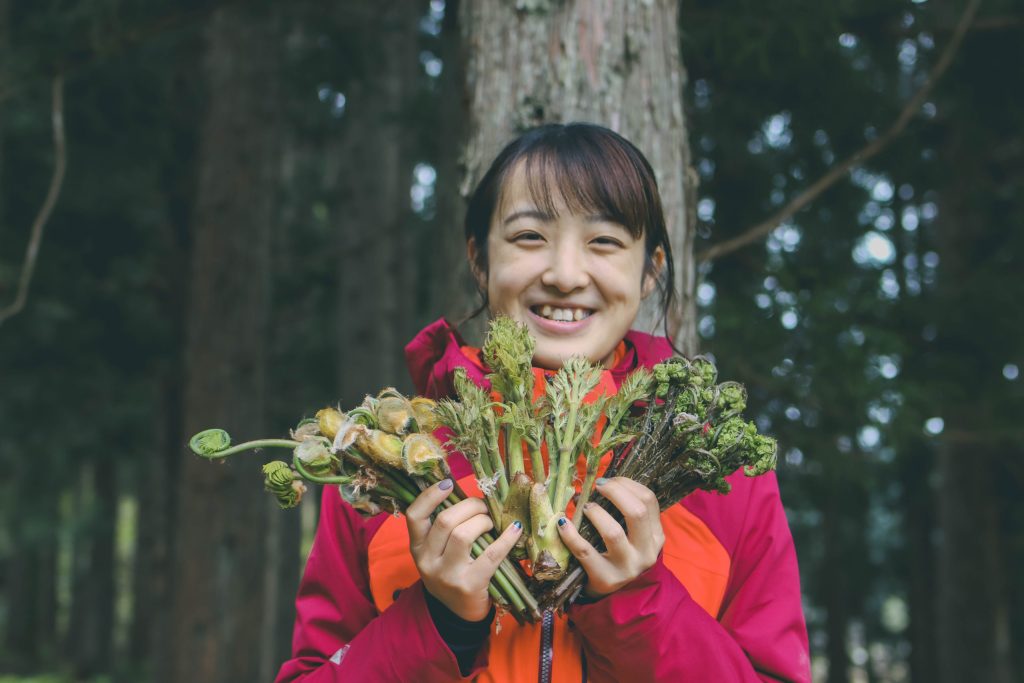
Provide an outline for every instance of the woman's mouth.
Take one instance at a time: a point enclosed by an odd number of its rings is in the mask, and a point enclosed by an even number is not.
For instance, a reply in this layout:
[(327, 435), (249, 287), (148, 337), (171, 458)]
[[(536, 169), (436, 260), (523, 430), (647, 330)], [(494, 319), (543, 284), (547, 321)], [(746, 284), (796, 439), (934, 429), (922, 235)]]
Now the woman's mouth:
[(546, 304), (536, 305), (530, 307), (531, 312), (544, 319), (557, 322), (569, 323), (582, 321), (587, 318), (594, 312), (592, 309), (580, 307), (559, 307)]

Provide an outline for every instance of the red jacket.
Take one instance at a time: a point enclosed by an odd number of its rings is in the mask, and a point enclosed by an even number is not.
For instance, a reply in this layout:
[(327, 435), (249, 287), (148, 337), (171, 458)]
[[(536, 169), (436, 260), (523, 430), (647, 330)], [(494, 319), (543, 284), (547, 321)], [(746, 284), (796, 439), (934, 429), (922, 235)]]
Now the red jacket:
[[(385, 514), (366, 519), (341, 500), (336, 487), (325, 487), (317, 533), (298, 592), (292, 658), (281, 667), (276, 683), (334, 681), (536, 681), (542, 656), (553, 666), (553, 681), (811, 681), (806, 627), (802, 613), (796, 557), (774, 473), (751, 479), (738, 472), (729, 478), (733, 488), (727, 496), (698, 491), (661, 515), (667, 544), (656, 564), (622, 590), (593, 603), (573, 606), (552, 624), (520, 627), (510, 616), (500, 617), (501, 628), (482, 649), (472, 672), (464, 679), (453, 654), (435, 629), (409, 551), (404, 519)], [(484, 373), (443, 319), (424, 329), (407, 347), (406, 354), (418, 394), (436, 397), (452, 394), (452, 371), (461, 366), (480, 383)], [(672, 354), (666, 340), (631, 331), (624, 341), (624, 355), (609, 375), (616, 385), (636, 366), (651, 366)], [(460, 457), (451, 463), (454, 474), (472, 490), (468, 466)], [(542, 648), (542, 637), (552, 646)]]

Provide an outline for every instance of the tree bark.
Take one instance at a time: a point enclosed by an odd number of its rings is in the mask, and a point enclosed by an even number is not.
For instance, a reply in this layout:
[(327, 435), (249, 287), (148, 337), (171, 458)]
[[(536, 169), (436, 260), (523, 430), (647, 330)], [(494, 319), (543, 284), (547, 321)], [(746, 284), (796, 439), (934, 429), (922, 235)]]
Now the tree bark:
[(421, 7), (415, 2), (387, 3), (363, 0), (345, 5), (346, 18), (374, 38), (366, 43), (365, 62), (374, 66), (373, 71), (358, 75), (346, 92), (345, 128), (338, 142), (340, 165), (337, 184), (341, 197), (338, 220), (341, 258), (337, 316), (339, 351), (339, 393), (342, 406), (357, 405), (365, 395), (385, 386), (410, 387), (401, 350), (415, 331), (416, 271), (415, 237), (411, 229), (410, 189), (413, 163), (411, 153), (412, 131), (404, 114), (409, 106), (418, 69), (417, 33)]
[[(252, 6), (229, 6), (215, 11), (207, 27), (204, 66), (208, 89), (208, 109), (200, 133), (198, 159), (199, 177), (195, 215), (187, 330), (184, 417), (186, 436), (213, 425), (223, 427), (238, 441), (262, 435), (264, 429), (265, 339), (269, 297), (270, 235), (274, 222), (279, 158), (278, 34), (274, 7), (259, 4)], [(264, 588), (266, 500), (260, 485), (258, 460), (244, 458), (218, 465), (182, 451), (182, 484), (177, 504), (172, 639), (167, 672), (160, 672), (171, 681), (210, 682), (259, 680), (259, 645), (264, 613)]]
[[(995, 483), (996, 442), (971, 442), (940, 435), (938, 445), (937, 524), (941, 531), (937, 554), (939, 682), (943, 683), (970, 680), (1009, 683), (1013, 681), (1007, 592)], [(1004, 229), (996, 216), (987, 213), (969, 185), (957, 184), (946, 187), (941, 196), (937, 233), (941, 267), (936, 297), (944, 312), (935, 343), (938, 358), (936, 395), (940, 397), (939, 410), (945, 422), (943, 434), (994, 433), (992, 420), (996, 413), (986, 390), (985, 331), (979, 331), (976, 313), (987, 293), (967, 284), (981, 275), (987, 259), (983, 245)], [(950, 131), (940, 162), (963, 177), (985, 177), (986, 158), (993, 148), (966, 138), (957, 129)]]
[[(157, 306), (169, 324), (168, 352), (159, 364), (154, 399), (159, 411), (151, 448), (144, 453), (135, 480), (138, 510), (132, 608), (129, 633), (128, 656), (135, 670), (142, 672), (166, 671), (169, 665), (167, 644), (170, 640), (172, 603), (170, 591), (173, 571), (175, 510), (180, 481), (182, 446), (187, 440), (183, 426), (187, 286), (181, 286), (182, 275), (188, 268), (190, 222), (195, 202), (197, 138), (200, 122), (198, 106), (168, 106), (168, 123), (176, 154), (162, 165), (161, 199), (167, 217), (160, 223), (158, 243), (162, 256), (159, 263)], [(201, 92), (193, 77), (200, 67), (201, 41), (196, 33), (183, 40), (180, 58), (174, 63), (167, 102), (196, 102)]]
[[(459, 17), (465, 46), (470, 135), (464, 157), (465, 171), (461, 192), (465, 198), (501, 148), (521, 129), (549, 122), (588, 121), (605, 125), (633, 142), (650, 160), (659, 183), (676, 266), (675, 289), (681, 297), (679, 310), (669, 318), (669, 331), (686, 354), (696, 352), (693, 247), (693, 191), (696, 176), (690, 169), (690, 157), (682, 98), (686, 75), (680, 58), (677, 2), (665, 0), (611, 2), (528, 0), (513, 3), (502, 0), (482, 0), (461, 3)], [(636, 327), (653, 331), (658, 327), (660, 315), (652, 296), (642, 310)]]

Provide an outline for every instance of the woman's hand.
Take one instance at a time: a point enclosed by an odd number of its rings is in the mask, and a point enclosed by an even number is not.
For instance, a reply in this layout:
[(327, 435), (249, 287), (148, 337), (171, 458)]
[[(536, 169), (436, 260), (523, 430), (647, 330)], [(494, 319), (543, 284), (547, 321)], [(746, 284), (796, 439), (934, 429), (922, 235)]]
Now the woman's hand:
[(597, 479), (598, 489), (603, 496), (613, 503), (623, 515), (628, 532), (604, 509), (592, 502), (584, 506), (584, 513), (601, 536), (607, 549), (606, 553), (600, 553), (582, 537), (571, 522), (565, 518), (559, 520), (559, 530), (563, 541), (587, 573), (586, 594), (593, 598), (603, 597), (625, 586), (654, 564), (664, 545), (665, 538), (660, 519), (660, 510), (656, 496), (646, 487), (627, 478), (617, 477), (609, 479)]
[(475, 560), (471, 555), (472, 544), (484, 533), (492, 529), (493, 524), (484, 502), (477, 498), (468, 498), (441, 512), (432, 522), (429, 515), (451, 494), (452, 482), (447, 479), (423, 491), (406, 510), (411, 552), (426, 589), (458, 616), (467, 621), (481, 621), (490, 611), (489, 581), (522, 532), (521, 526), (511, 525)]

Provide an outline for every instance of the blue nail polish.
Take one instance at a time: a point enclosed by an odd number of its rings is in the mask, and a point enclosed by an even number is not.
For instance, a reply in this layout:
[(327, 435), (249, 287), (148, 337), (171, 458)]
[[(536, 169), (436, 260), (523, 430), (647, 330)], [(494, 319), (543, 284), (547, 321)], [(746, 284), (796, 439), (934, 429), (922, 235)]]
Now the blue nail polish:
[(595, 483), (597, 486), (601, 486), (605, 485), (608, 481), (608, 479), (604, 477), (601, 477), (596, 479)]
[(517, 520), (513, 522), (513, 526), (517, 527), (516, 528), (521, 530), (522, 528), (522, 523), (518, 520)]
[(449, 478), (447, 478), (438, 483), (438, 488), (445, 491), (450, 490), (453, 486), (453, 481)]
[(557, 522), (558, 526), (560, 527), (564, 526), (567, 522), (567, 520), (565, 517), (561, 517)]

